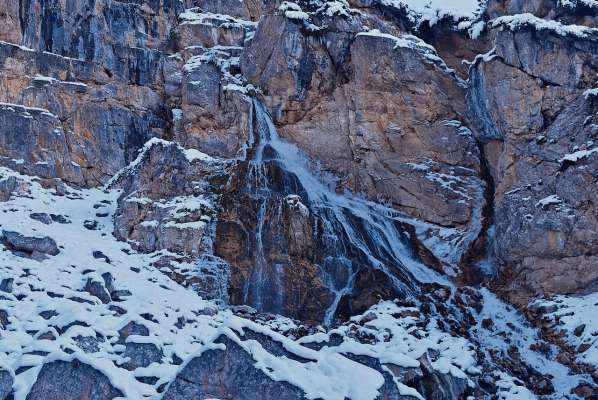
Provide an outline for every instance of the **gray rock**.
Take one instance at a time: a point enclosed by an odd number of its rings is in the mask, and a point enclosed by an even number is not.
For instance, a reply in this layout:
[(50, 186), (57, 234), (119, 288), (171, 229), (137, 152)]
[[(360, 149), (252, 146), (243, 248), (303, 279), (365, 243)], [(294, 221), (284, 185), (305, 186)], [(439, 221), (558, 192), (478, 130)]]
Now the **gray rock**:
[(0, 281), (0, 291), (9, 293), (12, 292), (14, 280), (14, 278), (5, 278)]
[(62, 215), (54, 214), (50, 214), (50, 217), (53, 222), (56, 222), (62, 224), (66, 224), (70, 223), (70, 221), (66, 216)]
[(8, 312), (6, 310), (0, 309), (0, 328), (5, 329), (9, 324), (8, 316)]
[(151, 343), (138, 343), (130, 342), (125, 344), (126, 347), (123, 356), (131, 359), (121, 365), (128, 370), (133, 370), (140, 367), (146, 367), (154, 362), (160, 362), (163, 356), (162, 351), (155, 345)]
[(40, 222), (47, 225), (51, 224), (53, 221), (51, 217), (46, 213), (32, 213), (29, 217)]
[(83, 225), (84, 225), (85, 228), (89, 230), (97, 230), (98, 226), (98, 221), (94, 220), (85, 220)]
[(107, 304), (112, 300), (110, 294), (106, 289), (104, 283), (88, 278), (88, 279), (83, 289), (93, 296), (97, 297), (102, 303)]
[(9, 176), (0, 180), (0, 201), (5, 201), (9, 200), (14, 193), (22, 182), (21, 180), (14, 176)]
[(263, 372), (255, 367), (253, 358), (238, 345), (225, 336), (221, 336), (216, 342), (225, 344), (227, 350), (207, 350), (200, 356), (190, 361), (169, 386), (163, 398), (165, 400), (183, 400), (195, 398), (217, 398), (243, 400), (253, 400), (258, 398), (262, 400), (279, 400), (304, 399), (305, 397), (301, 390), (286, 382), (280, 382), (274, 381)]
[(524, 306), (532, 296), (544, 294), (589, 292), (598, 289), (598, 224), (595, 217), (598, 211), (598, 197), (595, 189), (597, 158), (592, 156), (573, 161), (565, 160), (565, 156), (578, 150), (591, 149), (596, 138), (591, 126), (596, 120), (596, 102), (582, 95), (585, 88), (592, 87), (598, 62), (598, 44), (590, 38), (563, 35), (549, 30), (538, 31), (531, 24), (515, 27), (501, 26), (495, 30), (495, 56), (477, 59), (471, 70), (467, 100), (476, 135), (484, 144), (484, 151), (494, 184), (494, 201), (496, 228), (494, 242), (502, 288), (510, 301)]
[(124, 344), (127, 337), (131, 335), (148, 336), (149, 332), (148, 328), (141, 324), (132, 321), (119, 330), (119, 337), (118, 344)]
[(30, 392), (27, 396), (26, 400), (79, 400), (83, 399), (94, 400), (109, 400), (123, 395), (121, 391), (113, 387), (106, 376), (92, 367), (77, 360), (69, 362), (61, 361), (56, 361), (44, 364)]
[(89, 336), (76, 336), (72, 338), (80, 349), (81, 348), (85, 353), (94, 353), (100, 350), (99, 344), (103, 341), (95, 337)]
[(59, 254), (59, 250), (54, 239), (47, 237), (30, 237), (22, 235), (17, 232), (2, 230), (2, 242), (12, 251), (19, 255), (32, 258), (42, 258), (46, 255), (55, 255)]
[(13, 380), (12, 376), (9, 372), (4, 370), (0, 370), (0, 400), (4, 400), (8, 398), (9, 395), (12, 391)]

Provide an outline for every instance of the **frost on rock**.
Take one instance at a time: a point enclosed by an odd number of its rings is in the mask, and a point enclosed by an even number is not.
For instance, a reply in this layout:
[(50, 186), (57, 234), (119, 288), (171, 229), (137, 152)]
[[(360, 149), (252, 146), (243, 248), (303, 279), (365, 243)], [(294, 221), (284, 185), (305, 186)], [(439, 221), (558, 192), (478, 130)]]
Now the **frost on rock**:
[(140, 150), (135, 160), (134, 160), (128, 165), (112, 177), (106, 185), (108, 188), (116, 184), (121, 179), (128, 175), (130, 176), (134, 174), (149, 152), (155, 147), (160, 148), (170, 147), (173, 146), (182, 151), (189, 162), (199, 161), (206, 162), (216, 161), (216, 159), (195, 149), (185, 149), (177, 143), (158, 138), (149, 139)]
[(550, 195), (540, 200), (536, 203), (536, 207), (540, 207), (545, 208), (551, 205), (555, 205), (563, 203), (562, 202), (562, 200), (556, 195)]
[(593, 155), (594, 154), (598, 154), (598, 147), (595, 148), (583, 150), (579, 150), (573, 153), (570, 153), (565, 155), (558, 161), (562, 164), (563, 164), (568, 162), (573, 164), (581, 160), (589, 157)]
[(583, 95), (586, 100), (591, 98), (598, 97), (598, 88), (591, 88), (593, 89), (588, 89), (584, 91)]
[(497, 386), (499, 389), (497, 394), (499, 400), (535, 400), (536, 396), (526, 388), (521, 382), (510, 376), (504, 373), (498, 373), (499, 380), (497, 382)]
[(575, 10), (578, 8), (585, 7), (596, 10), (598, 10), (598, 1), (594, 0), (558, 0), (558, 5), (562, 7), (566, 7)]

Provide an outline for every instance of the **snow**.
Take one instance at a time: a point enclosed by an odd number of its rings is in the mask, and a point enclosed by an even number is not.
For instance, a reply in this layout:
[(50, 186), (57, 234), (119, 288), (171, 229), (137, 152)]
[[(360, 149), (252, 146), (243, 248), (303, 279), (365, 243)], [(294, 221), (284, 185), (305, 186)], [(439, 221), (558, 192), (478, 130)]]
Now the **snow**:
[(310, 15), (305, 12), (303, 12), (300, 6), (294, 2), (284, 1), (279, 7), (279, 11), (283, 12), (285, 16), (290, 19), (303, 20), (308, 20)]
[(483, 21), (478, 21), (473, 23), (469, 21), (464, 21), (466, 22), (459, 23), (457, 27), (460, 31), (461, 30), (467, 29), (470, 37), (472, 39), (478, 39), (486, 27), (486, 23)]
[(535, 400), (536, 396), (521, 384), (516, 382), (514, 378), (510, 376), (505, 373), (498, 373), (498, 379), (496, 383), (497, 387), (499, 388), (498, 395), (499, 400)]
[(449, 1), (443, 0), (381, 0), (381, 3), (386, 6), (406, 10), (410, 19), (418, 25), (425, 21), (432, 25), (445, 18), (450, 18), (456, 22), (463, 20), (475, 20), (481, 15), (485, 8), (486, 1), (482, 0), (453, 0)]
[[(326, 340), (333, 334), (344, 336), (344, 341), (339, 346), (331, 347), (324, 347), (325, 351), (369, 356), (379, 359), (382, 364), (392, 364), (406, 368), (420, 367), (419, 359), (430, 351), (438, 354), (436, 360), (431, 362), (433, 368), (442, 373), (447, 373), (459, 378), (467, 378), (467, 372), (477, 373), (474, 348), (471, 343), (464, 338), (454, 337), (449, 334), (438, 329), (436, 317), (426, 319), (418, 314), (418, 308), (400, 306), (391, 301), (382, 301), (368, 310), (363, 314), (352, 317), (350, 323), (332, 330), (326, 334), (320, 333), (304, 337), (298, 341), (302, 343), (321, 342)], [(346, 332), (353, 332), (357, 335), (362, 335), (373, 339), (371, 343), (360, 343), (355, 338), (348, 336)]]
[(228, 15), (208, 12), (204, 12), (199, 8), (190, 8), (179, 14), (180, 25), (211, 25), (225, 28), (240, 27), (247, 29), (253, 29), (257, 26), (257, 22), (238, 19)]
[(598, 88), (591, 88), (593, 89), (588, 89), (584, 91), (583, 95), (586, 100), (590, 98), (591, 97), (598, 97)]
[(350, 17), (351, 11), (349, 4), (346, 0), (339, 0), (335, 1), (326, 1), (323, 6), (319, 8), (316, 12), (322, 12), (329, 17), (332, 17), (336, 15), (344, 17)]
[(203, 162), (207, 162), (214, 161), (214, 158), (196, 149), (184, 149), (184, 153), (186, 157), (189, 162), (193, 162), (198, 160)]
[[(494, 294), (484, 287), (480, 292), (483, 298), (483, 309), (477, 316), (477, 327), (471, 332), (475, 337), (480, 349), (487, 354), (487, 358), (492, 359), (488, 352), (499, 350), (508, 355), (510, 347), (514, 346), (519, 350), (522, 360), (542, 374), (553, 376), (552, 381), (557, 396), (567, 394), (581, 382), (592, 379), (587, 375), (573, 375), (567, 367), (555, 361), (556, 356), (554, 346), (549, 346), (550, 350), (548, 355), (539, 351), (533, 350), (533, 346), (543, 342), (538, 330), (531, 326), (524, 316), (515, 309), (502, 301)], [(504, 399), (528, 399), (526, 390), (521, 389), (521, 386), (507, 390)], [(485, 319), (493, 320), (493, 327), (489, 330), (482, 326)], [(508, 397), (517, 395), (521, 397)], [(554, 397), (559, 399), (563, 397)], [(511, 393), (515, 391), (519, 393)]]
[(13, 43), (8, 42), (4, 41), (0, 41), (0, 45), (4, 45), (13, 46), (18, 48), (24, 51), (30, 52), (34, 52), (35, 50), (31, 48)]
[(496, 18), (491, 23), (493, 27), (504, 27), (513, 30), (517, 30), (523, 27), (531, 27), (538, 31), (548, 31), (563, 36), (570, 36), (585, 39), (596, 37), (598, 34), (598, 29), (575, 25), (565, 25), (553, 20), (547, 20), (540, 18), (528, 13), (523, 14), (509, 15)]
[(0, 102), (0, 108), (5, 108), (14, 112), (20, 112), (23, 116), (27, 117), (31, 117), (31, 113), (40, 113), (48, 116), (57, 119), (57, 116), (52, 113), (48, 110), (43, 108), (35, 107), (29, 107), (22, 105), (17, 104)]
[(551, 205), (561, 204), (562, 200), (556, 195), (550, 195), (538, 201), (535, 206), (545, 208)]
[(559, 0), (558, 5), (563, 7), (567, 7), (575, 10), (577, 8), (582, 6), (590, 8), (598, 9), (598, 1), (594, 0)]
[(594, 154), (598, 154), (598, 147), (596, 147), (592, 149), (583, 150), (579, 150), (565, 155), (558, 161), (562, 163), (566, 161), (570, 162), (575, 163), (581, 160), (589, 157)]
[[(598, 365), (598, 293), (592, 293), (581, 296), (557, 296), (548, 300), (537, 300), (535, 304), (544, 306), (548, 309), (554, 308), (554, 311), (548, 312), (545, 316), (554, 323), (554, 328), (565, 333), (567, 342), (576, 348), (583, 344), (590, 346), (578, 355), (577, 361), (594, 365)], [(575, 330), (585, 324), (583, 331), (578, 335), (575, 334)]]

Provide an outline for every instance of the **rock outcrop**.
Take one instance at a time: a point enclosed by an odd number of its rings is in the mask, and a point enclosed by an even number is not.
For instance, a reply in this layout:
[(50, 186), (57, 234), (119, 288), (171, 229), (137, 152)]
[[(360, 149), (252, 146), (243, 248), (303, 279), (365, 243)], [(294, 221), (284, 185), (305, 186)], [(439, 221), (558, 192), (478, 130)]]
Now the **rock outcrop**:
[(213, 343), (224, 345), (224, 349), (207, 350), (199, 357), (191, 360), (179, 373), (164, 395), (164, 400), (180, 400), (192, 398), (203, 398), (248, 399), (253, 398), (255, 393), (259, 393), (260, 398), (267, 400), (282, 399), (300, 399), (305, 397), (302, 391), (286, 382), (280, 382), (274, 381), (263, 372), (253, 366), (254, 360), (245, 350), (225, 336), (218, 339)]
[(596, 290), (598, 279), (597, 261), (598, 225), (595, 217), (598, 204), (595, 187), (596, 158), (594, 154), (596, 134), (596, 103), (593, 97), (583, 93), (593, 85), (598, 64), (598, 47), (595, 40), (596, 33), (583, 28), (568, 31), (560, 24), (550, 25), (537, 18), (504, 17), (495, 22), (495, 51), (479, 58), (472, 68), (469, 93), (469, 104), (476, 123), (479, 139), (483, 141), (490, 171), (495, 184), (496, 255), (501, 266), (499, 278), (510, 300), (523, 304), (532, 296), (555, 293), (579, 293)]
[[(430, 46), (414, 36), (403, 34), (396, 36), (375, 31), (365, 32), (367, 25), (355, 17), (334, 16), (325, 20), (329, 26), (311, 34), (301, 23), (281, 16), (268, 16), (261, 20), (254, 39), (243, 56), (241, 65), (245, 77), (265, 91), (267, 104), (279, 129), (281, 136), (295, 143), (309, 156), (321, 162), (322, 168), (338, 176), (337, 189), (366, 194), (369, 198), (386, 201), (409, 217), (417, 218), (423, 224), (415, 224), (418, 237), (423, 243), (449, 239), (451, 252), (436, 252), (438, 262), (447, 266), (459, 264), (463, 254), (480, 232), (485, 184), (480, 178), (480, 156), (475, 140), (465, 123), (464, 84), (449, 69)], [(453, 229), (452, 235), (441, 235), (440, 231), (447, 228)], [(438, 247), (429, 246), (433, 253)], [(338, 156), (329, 157), (330, 151)], [(323, 35), (326, 41), (318, 40)]]
[(5, 370), (0, 370), (0, 399), (4, 400), (8, 397), (12, 390), (13, 380), (13, 378), (9, 372)]
[[(170, 34), (180, 9), (178, 1), (168, 1), (147, 5), (119, 2), (98, 2), (93, 6), (76, 3), (40, 3), (35, 1), (23, 3), (4, 18), (18, 23), (14, 30), (0, 37), (0, 61), (3, 71), (0, 81), (2, 89), (0, 111), (3, 164), (23, 172), (51, 178), (57, 177), (78, 185), (95, 185), (106, 182), (111, 176), (135, 158), (136, 151), (152, 136), (164, 136), (169, 128), (168, 111), (163, 107), (164, 89), (161, 72), (164, 57), (162, 52), (172, 48)], [(15, 137), (14, 130), (22, 131), (22, 136)]]

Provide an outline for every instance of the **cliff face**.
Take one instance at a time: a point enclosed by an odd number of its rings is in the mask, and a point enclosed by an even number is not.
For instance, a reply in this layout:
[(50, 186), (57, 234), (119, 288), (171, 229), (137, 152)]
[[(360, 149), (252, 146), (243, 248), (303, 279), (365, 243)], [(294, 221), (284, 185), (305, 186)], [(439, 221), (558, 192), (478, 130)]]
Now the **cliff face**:
[(414, 0), (286, 1), (217, 0), (75, 1), (0, 0), (0, 197), (2, 201), (0, 273), (0, 398), (36, 399), (191, 398), (457, 399), (462, 398), (591, 398), (598, 395), (597, 305), (598, 275), (598, 3), (590, 0), (465, 0), (453, 3)]

